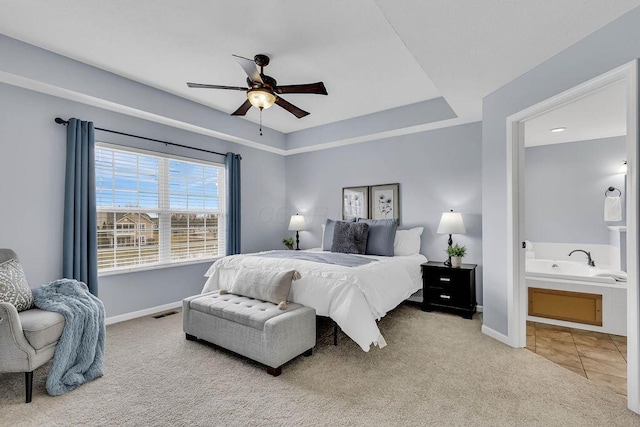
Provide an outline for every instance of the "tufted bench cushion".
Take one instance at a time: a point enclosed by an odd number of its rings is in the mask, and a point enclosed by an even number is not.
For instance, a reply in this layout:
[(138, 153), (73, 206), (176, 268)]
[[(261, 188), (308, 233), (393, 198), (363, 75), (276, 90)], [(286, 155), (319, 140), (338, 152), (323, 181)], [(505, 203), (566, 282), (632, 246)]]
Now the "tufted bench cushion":
[(220, 295), (217, 291), (212, 294), (191, 300), (191, 309), (202, 312), (261, 330), (263, 330), (265, 322), (277, 316), (287, 312), (299, 309), (303, 305), (292, 303), (287, 304), (287, 309), (281, 310), (274, 304), (272, 303), (237, 295), (229, 294)]
[(257, 361), (267, 366), (267, 371), (274, 376), (279, 375), (283, 364), (303, 353), (309, 355), (315, 345), (316, 335), (315, 309), (290, 302), (285, 310), (280, 310), (275, 304), (242, 296), (227, 294), (220, 295), (219, 291), (215, 291), (183, 299), (183, 328), (188, 340), (201, 339)]

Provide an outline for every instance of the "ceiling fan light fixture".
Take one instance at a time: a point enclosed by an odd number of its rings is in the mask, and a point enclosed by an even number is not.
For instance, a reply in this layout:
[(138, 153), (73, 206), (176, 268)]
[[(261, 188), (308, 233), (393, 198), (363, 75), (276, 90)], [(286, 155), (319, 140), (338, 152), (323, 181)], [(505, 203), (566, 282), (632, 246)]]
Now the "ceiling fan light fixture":
[(272, 106), (276, 101), (276, 96), (269, 90), (265, 88), (255, 88), (257, 89), (252, 89), (247, 92), (247, 97), (250, 103), (255, 107), (261, 109), (266, 109)]

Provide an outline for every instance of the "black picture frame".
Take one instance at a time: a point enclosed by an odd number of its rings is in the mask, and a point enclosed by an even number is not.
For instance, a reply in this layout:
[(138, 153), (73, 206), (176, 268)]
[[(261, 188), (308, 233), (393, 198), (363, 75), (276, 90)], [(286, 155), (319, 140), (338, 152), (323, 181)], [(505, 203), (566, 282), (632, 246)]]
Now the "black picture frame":
[(346, 187), (342, 188), (342, 219), (345, 220), (353, 218), (369, 218), (369, 186), (358, 186), (356, 187)]
[(391, 184), (385, 184), (370, 186), (369, 189), (369, 211), (371, 219), (395, 219), (399, 226), (401, 216), (399, 183), (393, 183)]

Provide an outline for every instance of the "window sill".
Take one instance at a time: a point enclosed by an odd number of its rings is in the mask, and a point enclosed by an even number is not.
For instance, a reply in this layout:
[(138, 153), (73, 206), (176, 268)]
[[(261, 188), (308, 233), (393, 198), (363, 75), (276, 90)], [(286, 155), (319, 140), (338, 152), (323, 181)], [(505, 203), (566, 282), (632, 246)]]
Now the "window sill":
[(103, 277), (123, 274), (134, 273), (152, 270), (157, 270), (176, 267), (180, 267), (198, 264), (208, 263), (212, 263), (223, 257), (221, 255), (216, 257), (177, 262), (158, 264), (151, 264), (142, 266), (128, 267), (121, 268), (99, 272), (98, 273), (98, 277)]

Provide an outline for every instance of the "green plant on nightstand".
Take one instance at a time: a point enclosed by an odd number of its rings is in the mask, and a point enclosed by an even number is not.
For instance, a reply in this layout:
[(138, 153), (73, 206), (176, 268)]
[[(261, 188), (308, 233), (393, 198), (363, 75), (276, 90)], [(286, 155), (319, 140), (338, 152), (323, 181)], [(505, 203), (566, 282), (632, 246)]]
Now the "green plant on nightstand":
[(294, 238), (292, 237), (287, 237), (282, 240), (282, 242), (286, 247), (288, 250), (292, 250), (293, 248), (294, 242)]
[(466, 255), (467, 249), (465, 246), (461, 246), (457, 244), (447, 247), (447, 253), (451, 260), (451, 267), (460, 267), (461, 263), (461, 259)]

